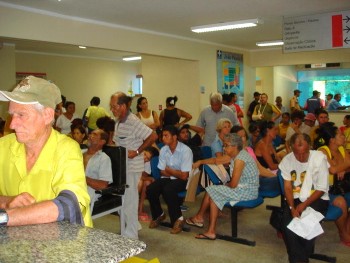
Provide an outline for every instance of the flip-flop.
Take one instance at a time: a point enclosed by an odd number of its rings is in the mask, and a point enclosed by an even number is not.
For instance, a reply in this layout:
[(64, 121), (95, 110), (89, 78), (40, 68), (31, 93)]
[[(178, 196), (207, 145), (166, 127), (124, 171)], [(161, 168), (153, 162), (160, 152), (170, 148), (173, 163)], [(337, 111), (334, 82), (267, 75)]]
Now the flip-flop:
[(199, 222), (195, 222), (193, 219), (189, 218), (188, 218), (185, 220), (188, 225), (193, 226), (200, 228), (203, 228), (204, 224), (203, 226), (203, 223)]
[(213, 238), (206, 235), (202, 233), (201, 233), (196, 236), (195, 237), (196, 239), (205, 240), (209, 240), (213, 241), (216, 240), (216, 237)]

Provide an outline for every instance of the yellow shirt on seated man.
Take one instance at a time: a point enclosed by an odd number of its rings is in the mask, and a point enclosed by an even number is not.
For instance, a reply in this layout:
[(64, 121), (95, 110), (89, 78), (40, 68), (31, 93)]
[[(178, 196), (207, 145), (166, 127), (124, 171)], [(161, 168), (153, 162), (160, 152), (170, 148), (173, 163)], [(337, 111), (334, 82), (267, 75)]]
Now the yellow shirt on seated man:
[(41, 153), (32, 169), (27, 173), (25, 158), (25, 150), (24, 145), (17, 142), (15, 133), (1, 138), (0, 157), (0, 195), (9, 196), (14, 196), (26, 191), (33, 196), (37, 202), (47, 200), (51, 200), (57, 197), (62, 190), (71, 190), (77, 197), (83, 217), (85, 225), (92, 227), (91, 215), (89, 206), (90, 200), (87, 190), (81, 151), (78, 144), (74, 141), (66, 136), (61, 134), (54, 130), (52, 130), (51, 134)]
[(59, 88), (53, 83), (44, 79), (32, 76), (28, 76), (19, 83), (13, 91), (0, 91), (0, 101), (8, 101), (9, 113), (12, 118), (9, 127), (15, 132), (0, 139), (0, 225), (12, 226), (47, 223), (64, 220), (71, 222), (88, 226), (92, 226), (89, 205), (90, 199), (87, 191), (82, 156), (78, 144), (66, 136), (60, 134), (51, 127), (54, 120), (55, 109), (61, 101), (61, 94)]

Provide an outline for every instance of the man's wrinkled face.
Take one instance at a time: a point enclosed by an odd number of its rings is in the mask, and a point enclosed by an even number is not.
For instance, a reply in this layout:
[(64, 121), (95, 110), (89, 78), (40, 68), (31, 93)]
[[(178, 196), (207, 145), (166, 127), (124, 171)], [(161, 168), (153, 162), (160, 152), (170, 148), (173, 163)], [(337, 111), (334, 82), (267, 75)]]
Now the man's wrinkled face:
[(305, 158), (306, 154), (308, 154), (310, 150), (310, 147), (306, 141), (304, 140), (302, 136), (299, 136), (296, 140), (292, 147), (293, 151), (294, 154), (298, 161), (305, 162)]
[(99, 129), (95, 129), (97, 130), (94, 130), (89, 134), (88, 139), (88, 145), (91, 146), (103, 145), (103, 140), (101, 139), (101, 135), (102, 131)]
[[(15, 130), (16, 136), (18, 142), (26, 144), (30, 144), (38, 142), (44, 133), (46, 126), (50, 123), (47, 118), (45, 118), (44, 113), (38, 110), (32, 105), (19, 104), (14, 102), (10, 102), (9, 108), (9, 112), (12, 117), (12, 120), (10, 126), (11, 129)], [(52, 114), (53, 116), (53, 109)]]
[(121, 119), (124, 117), (125, 105), (119, 105), (118, 102), (118, 96), (112, 96), (110, 100), (110, 109), (116, 119), (120, 120)]
[(218, 112), (220, 111), (222, 107), (222, 103), (218, 102), (211, 102), (211, 107), (213, 111), (217, 113)]

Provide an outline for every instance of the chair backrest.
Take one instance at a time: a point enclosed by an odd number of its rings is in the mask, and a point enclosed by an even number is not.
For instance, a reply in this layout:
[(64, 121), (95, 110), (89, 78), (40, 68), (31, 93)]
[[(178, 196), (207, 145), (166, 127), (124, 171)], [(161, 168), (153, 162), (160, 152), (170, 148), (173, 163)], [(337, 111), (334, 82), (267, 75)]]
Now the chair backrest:
[(158, 169), (159, 156), (153, 156), (150, 161), (151, 169), (151, 174), (154, 179), (156, 179), (156, 180), (161, 178), (161, 176), (159, 168)]
[(201, 146), (200, 149), (201, 147), (202, 155), (202, 159), (208, 159), (212, 157), (212, 151), (210, 146)]
[(127, 157), (126, 152), (127, 154), (126, 148), (119, 146), (106, 146), (106, 144), (103, 148), (103, 152), (107, 154), (110, 157), (112, 166), (112, 171), (113, 181), (112, 185), (118, 188), (121, 187), (125, 187), (126, 183), (126, 166)]
[(204, 172), (207, 174), (210, 180), (214, 185), (219, 185), (223, 183), (219, 180), (219, 178), (218, 177), (211, 168), (207, 165), (203, 165)]
[(280, 185), (281, 193), (284, 197), (284, 180), (281, 174), (281, 172), (282, 171), (278, 170), (277, 175), (278, 180)]

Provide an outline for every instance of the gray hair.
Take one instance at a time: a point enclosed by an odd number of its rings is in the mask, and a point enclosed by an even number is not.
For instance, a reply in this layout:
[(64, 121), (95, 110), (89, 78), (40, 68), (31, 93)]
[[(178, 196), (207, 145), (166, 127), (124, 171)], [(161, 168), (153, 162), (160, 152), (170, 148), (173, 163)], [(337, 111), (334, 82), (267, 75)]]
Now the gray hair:
[(218, 103), (222, 103), (222, 94), (217, 92), (214, 92), (210, 94), (210, 103), (214, 103), (214, 104)]
[(310, 148), (311, 146), (311, 139), (309, 135), (305, 133), (299, 134), (301, 133), (295, 133), (295, 135), (294, 133), (290, 139), (290, 143), (292, 150), (294, 150), (294, 146), (297, 140), (300, 139), (306, 141)]
[(240, 152), (243, 148), (243, 142), (242, 138), (239, 135), (231, 133), (226, 135), (225, 134), (224, 141), (229, 143), (229, 144), (233, 146), (237, 146), (237, 147)]
[[(53, 111), (55, 110), (49, 107), (46, 107), (43, 105), (39, 103), (35, 103), (35, 104), (30, 105), (34, 108), (32, 109), (34, 109), (42, 115), (45, 108), (48, 108), (53, 110)], [(55, 121), (54, 115), (54, 113), (51, 121), (51, 125), (53, 125)]]

